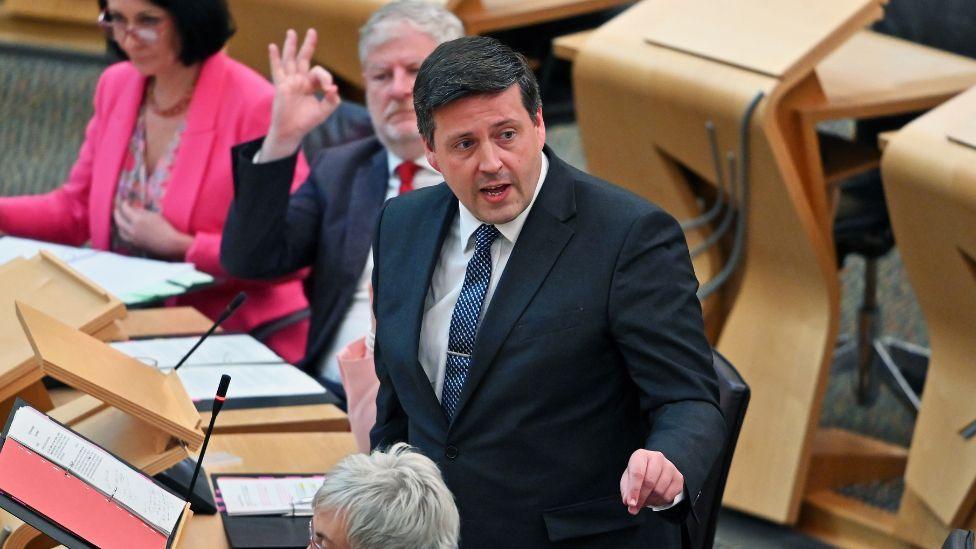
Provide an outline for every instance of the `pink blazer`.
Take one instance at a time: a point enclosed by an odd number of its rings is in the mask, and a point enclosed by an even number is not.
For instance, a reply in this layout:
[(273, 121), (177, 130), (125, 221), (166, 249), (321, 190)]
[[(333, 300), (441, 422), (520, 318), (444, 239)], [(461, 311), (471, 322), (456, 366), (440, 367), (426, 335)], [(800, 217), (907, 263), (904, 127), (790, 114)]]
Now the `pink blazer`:
[[(184, 259), (200, 269), (226, 281), (214, 287), (178, 298), (178, 304), (195, 306), (210, 317), (216, 317), (239, 290), (247, 291), (250, 299), (224, 325), (227, 329), (244, 331), (308, 306), (300, 279), (293, 278), (272, 283), (256, 283), (227, 278), (219, 262), (221, 232), (233, 195), (231, 146), (265, 135), (270, 122), (273, 87), (265, 78), (220, 52), (203, 63), (187, 115), (186, 126), (177, 150), (161, 213), (177, 229), (195, 237)], [(62, 187), (42, 195), (0, 198), (0, 231), (15, 235), (74, 245), (90, 241), (93, 248), (108, 249), (111, 219), (119, 172), (133, 131), (147, 79), (128, 62), (111, 65), (100, 77), (94, 99), (94, 114), (88, 124), (78, 157)], [(303, 356), (307, 328), (293, 331), (287, 342), (276, 342), (276, 350), (292, 361)], [(309, 168), (301, 157), (293, 180), (293, 190), (304, 180)]]

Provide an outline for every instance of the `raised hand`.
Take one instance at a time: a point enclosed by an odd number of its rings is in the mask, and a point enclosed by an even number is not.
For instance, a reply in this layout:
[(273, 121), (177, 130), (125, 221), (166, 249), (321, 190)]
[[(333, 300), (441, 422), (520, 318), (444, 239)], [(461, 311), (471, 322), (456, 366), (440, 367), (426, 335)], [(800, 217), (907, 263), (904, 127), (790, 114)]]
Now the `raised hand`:
[(639, 449), (632, 454), (629, 460), (627, 469), (623, 472), (620, 482), (621, 497), (623, 504), (627, 506), (630, 513), (636, 516), (644, 506), (653, 506), (658, 507), (671, 505), (684, 488), (683, 476), (673, 464), (660, 452)]
[[(275, 91), (271, 124), (260, 154), (261, 161), (269, 161), (292, 155), (298, 148), (302, 139), (307, 133), (327, 119), (341, 102), (331, 74), (320, 66), (311, 67), (311, 60), (317, 41), (317, 32), (313, 29), (308, 30), (300, 49), (297, 49), (297, 33), (289, 28), (280, 54), (276, 44), (269, 44), (269, 60)], [(325, 95), (320, 99), (315, 93), (320, 91)]]

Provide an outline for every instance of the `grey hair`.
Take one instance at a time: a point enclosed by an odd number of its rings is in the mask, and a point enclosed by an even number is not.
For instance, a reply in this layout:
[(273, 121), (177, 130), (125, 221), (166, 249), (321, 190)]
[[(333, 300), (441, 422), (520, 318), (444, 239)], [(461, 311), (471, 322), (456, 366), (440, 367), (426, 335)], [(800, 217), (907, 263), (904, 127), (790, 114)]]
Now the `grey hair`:
[(395, 37), (401, 24), (407, 23), (418, 31), (431, 37), (437, 45), (464, 36), (463, 24), (455, 15), (436, 3), (419, 0), (396, 0), (383, 6), (373, 13), (360, 31), (359, 48), (360, 63), (365, 63), (366, 58), (372, 49)]
[(353, 549), (453, 549), (457, 547), (459, 534), (459, 516), (453, 497), (434, 462), (405, 443), (397, 443), (384, 452), (375, 450), (371, 455), (357, 454), (346, 457), (327, 473), (313, 500), (314, 510), (329, 509), (344, 521), (348, 540)]

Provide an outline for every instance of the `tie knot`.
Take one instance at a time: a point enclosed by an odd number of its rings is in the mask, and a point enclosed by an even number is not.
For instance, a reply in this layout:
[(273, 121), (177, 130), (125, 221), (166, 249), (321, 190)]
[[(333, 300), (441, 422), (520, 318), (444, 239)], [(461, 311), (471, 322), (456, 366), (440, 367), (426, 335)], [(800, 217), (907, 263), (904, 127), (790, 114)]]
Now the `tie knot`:
[(476, 245), (476, 249), (482, 249), (490, 246), (500, 233), (494, 225), (488, 224), (482, 224), (475, 230)]
[(400, 186), (400, 194), (413, 190), (413, 182), (415, 174), (420, 170), (420, 166), (411, 161), (403, 161), (394, 169), (401, 183)]

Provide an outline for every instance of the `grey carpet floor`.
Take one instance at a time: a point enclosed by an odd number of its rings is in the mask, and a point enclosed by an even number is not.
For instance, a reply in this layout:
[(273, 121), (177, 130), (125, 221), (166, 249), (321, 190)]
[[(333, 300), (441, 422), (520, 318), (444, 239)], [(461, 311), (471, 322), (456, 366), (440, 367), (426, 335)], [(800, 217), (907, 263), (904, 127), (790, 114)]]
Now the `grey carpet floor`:
[[(0, 47), (0, 195), (44, 192), (60, 184), (76, 156), (91, 111), (95, 82), (104, 65), (103, 60), (40, 54), (18, 48)], [(871, 407), (860, 407), (854, 402), (853, 371), (837, 368), (832, 371), (821, 417), (821, 425), (843, 427), (904, 445), (910, 441), (913, 420), (884, 386), (877, 401)], [(882, 332), (914, 343), (927, 344), (924, 322), (896, 250), (880, 261), (879, 300), (882, 307)], [(820, 545), (787, 529), (732, 512), (723, 512), (716, 544), (720, 547), (760, 547), (795, 546), (816, 547)], [(852, 338), (856, 329), (856, 312), (862, 290), (863, 260), (852, 258), (839, 273), (843, 289), (841, 335)], [(570, 123), (549, 127), (548, 142), (561, 156), (584, 170), (586, 166), (577, 126)], [(879, 485), (847, 487), (844, 492), (890, 508), (900, 497), (900, 482)]]

